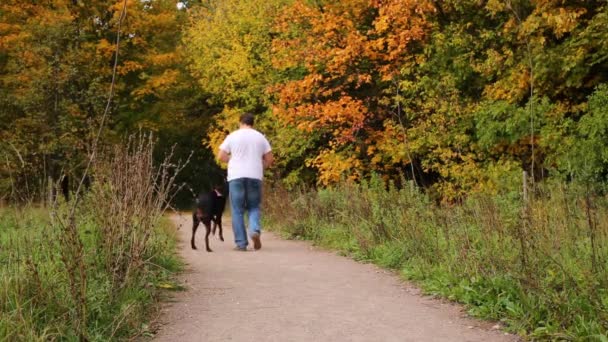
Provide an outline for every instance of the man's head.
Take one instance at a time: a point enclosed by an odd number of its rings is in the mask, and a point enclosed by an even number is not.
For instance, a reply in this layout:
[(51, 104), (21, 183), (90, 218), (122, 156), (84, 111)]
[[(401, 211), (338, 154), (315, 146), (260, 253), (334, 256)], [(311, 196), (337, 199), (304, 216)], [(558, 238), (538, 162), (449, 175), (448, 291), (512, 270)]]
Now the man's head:
[(253, 114), (249, 113), (245, 113), (240, 116), (240, 121), (239, 121), (241, 126), (246, 126), (253, 127), (254, 123), (254, 118)]

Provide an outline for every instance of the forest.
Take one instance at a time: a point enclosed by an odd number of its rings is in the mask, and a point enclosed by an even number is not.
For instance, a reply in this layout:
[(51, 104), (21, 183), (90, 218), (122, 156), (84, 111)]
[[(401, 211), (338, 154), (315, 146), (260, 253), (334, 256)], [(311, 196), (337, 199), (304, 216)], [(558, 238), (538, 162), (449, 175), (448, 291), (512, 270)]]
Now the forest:
[[(607, 171), (606, 132), (608, 17), (605, 1), (467, 1), (218, 1), (181, 2), (157, 0), (129, 2), (117, 72), (116, 91), (102, 141), (112, 143), (134, 130), (155, 131), (164, 149), (176, 143), (181, 157), (194, 151), (193, 161), (182, 176), (193, 188), (204, 186), (195, 175), (212, 168), (221, 177), (211, 156), (227, 132), (235, 128), (239, 112), (248, 111), (258, 115), (259, 128), (269, 137), (280, 160), (269, 177), (290, 187), (301, 185), (332, 185), (344, 179), (358, 181), (379, 173), (385, 180), (399, 180), (403, 175), (440, 200), (456, 201), (473, 193), (498, 193), (521, 188), (522, 170), (527, 172), (531, 181), (538, 184), (548, 179), (586, 184), (598, 191), (605, 183)], [(0, 191), (4, 199), (21, 200), (46, 193), (49, 184), (64, 176), (77, 179), (90, 148), (94, 128), (99, 125), (110, 83), (120, 1), (67, 1), (33, 2), (3, 1), (0, 46), (1, 136)]]

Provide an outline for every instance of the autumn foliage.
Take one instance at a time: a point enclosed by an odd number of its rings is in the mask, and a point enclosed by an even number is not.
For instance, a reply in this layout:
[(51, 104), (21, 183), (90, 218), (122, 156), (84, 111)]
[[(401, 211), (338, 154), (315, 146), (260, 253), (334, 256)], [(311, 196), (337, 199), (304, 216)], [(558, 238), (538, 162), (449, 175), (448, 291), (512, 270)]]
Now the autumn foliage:
[[(0, 2), (0, 157), (0, 197), (20, 200), (43, 199), (48, 188), (64, 177), (70, 180), (68, 187), (73, 189), (84, 168), (84, 161), (91, 152), (93, 136), (99, 127), (109, 94), (118, 30), (118, 23), (123, 1), (86, 1), (58, 0), (39, 2), (7, 1)], [(190, 104), (200, 98), (182, 61), (179, 37), (187, 18), (184, 12), (177, 9), (174, 1), (156, 0), (152, 2), (129, 0), (120, 38), (120, 50), (114, 99), (111, 103), (109, 119), (103, 133), (103, 143), (112, 143), (129, 132), (140, 129), (151, 130), (162, 133), (181, 126), (190, 111)]]
[[(178, 9), (173, 1), (149, 1), (129, 1), (118, 75), (117, 95), (107, 133), (108, 140), (134, 129), (152, 129), (182, 143), (183, 148), (205, 151), (198, 160), (205, 165), (225, 135), (236, 127), (237, 116), (245, 110), (259, 115), (258, 126), (271, 139), (278, 161), (270, 176), (288, 185), (307, 184), (331, 185), (343, 179), (359, 181), (377, 172), (384, 179), (400, 180), (402, 176), (442, 198), (455, 200), (474, 192), (498, 193), (520, 187), (522, 171), (526, 171), (534, 183), (550, 177), (596, 184), (606, 180), (608, 163), (595, 152), (603, 150), (607, 134), (603, 130), (608, 62), (608, 5), (604, 2), (561, 0), (456, 1), (372, 0), (325, 1), (319, 0), (183, 1)], [(0, 8), (0, 106), (3, 165), (1, 191), (29, 186), (19, 174), (24, 169), (56, 179), (61, 172), (77, 175), (91, 141), (91, 128), (98, 122), (109, 84), (118, 6), (117, 1), (53, 1), (46, 3), (3, 2)]]
[[(233, 16), (229, 25), (217, 18), (226, 17), (233, 5), (213, 3), (205, 8), (203, 16), (190, 30), (192, 46), (208, 46), (200, 22), (214, 22), (210, 29), (233, 31), (230, 50), (239, 52), (242, 69), (231, 74), (225, 63), (233, 58), (212, 48), (191, 56), (197, 71), (214, 72), (213, 84), (234, 87), (235, 75), (245, 74), (254, 82), (242, 83), (240, 89), (257, 90), (255, 106), (232, 100), (223, 102), (232, 113), (247, 110), (262, 114), (265, 132), (273, 138), (283, 161), (277, 174), (288, 183), (313, 182), (328, 185), (345, 178), (359, 181), (376, 172), (388, 179), (400, 179), (401, 175), (447, 198), (459, 198), (472, 191), (496, 193), (517, 186), (525, 169), (535, 182), (551, 176), (588, 179), (589, 172), (572, 166), (572, 148), (588, 138), (578, 130), (580, 119), (590, 113), (587, 104), (590, 96), (603, 97), (598, 87), (606, 81), (606, 29), (601, 24), (608, 16), (606, 4), (575, 1), (353, 1), (275, 1), (268, 4), (262, 21), (246, 4), (235, 1), (244, 15)], [(250, 48), (251, 41), (263, 42), (261, 51)], [(218, 128), (223, 134), (232, 128), (219, 124)], [(228, 95), (216, 90), (220, 101)], [(251, 65), (264, 66), (262, 73)], [(206, 60), (204, 67), (196, 62)]]

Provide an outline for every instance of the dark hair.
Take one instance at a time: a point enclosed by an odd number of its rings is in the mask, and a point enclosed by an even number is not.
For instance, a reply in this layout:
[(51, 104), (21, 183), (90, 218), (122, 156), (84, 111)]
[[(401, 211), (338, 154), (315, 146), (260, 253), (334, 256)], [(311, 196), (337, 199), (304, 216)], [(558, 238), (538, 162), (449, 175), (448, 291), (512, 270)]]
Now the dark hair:
[(254, 115), (250, 113), (245, 113), (240, 116), (240, 123), (243, 124), (250, 126), (253, 126), (254, 124)]

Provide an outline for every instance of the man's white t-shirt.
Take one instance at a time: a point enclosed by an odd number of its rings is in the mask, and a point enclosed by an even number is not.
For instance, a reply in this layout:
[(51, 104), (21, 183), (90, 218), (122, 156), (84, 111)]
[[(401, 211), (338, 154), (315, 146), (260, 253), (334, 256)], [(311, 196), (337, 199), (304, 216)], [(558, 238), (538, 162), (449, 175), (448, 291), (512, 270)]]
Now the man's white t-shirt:
[(263, 155), (271, 151), (271, 147), (264, 135), (252, 128), (241, 128), (228, 135), (219, 148), (230, 155), (230, 159), (228, 163), (228, 169), (227, 180), (229, 181), (234, 179), (243, 178), (263, 179)]

